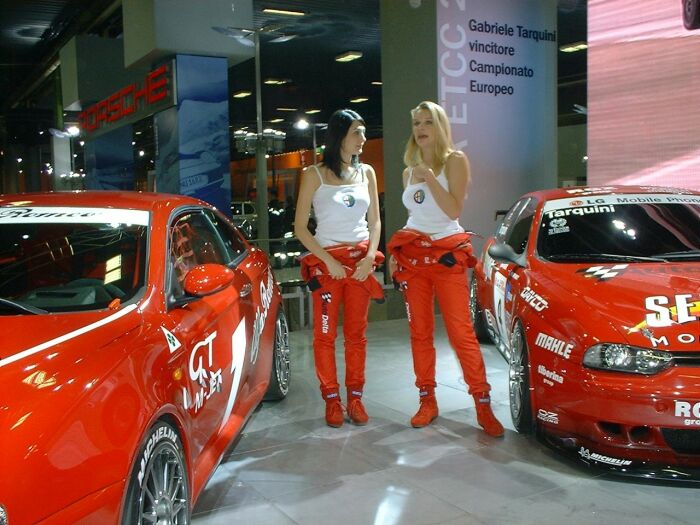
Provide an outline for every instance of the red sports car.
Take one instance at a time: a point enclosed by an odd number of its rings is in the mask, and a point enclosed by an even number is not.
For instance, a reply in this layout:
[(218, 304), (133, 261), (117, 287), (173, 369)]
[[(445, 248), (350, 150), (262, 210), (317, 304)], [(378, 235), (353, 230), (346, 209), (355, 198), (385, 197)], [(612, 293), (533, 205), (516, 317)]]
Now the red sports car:
[(0, 386), (0, 524), (189, 524), (191, 508), (223, 454), (263, 398), (280, 399), (286, 395), (289, 382), (288, 331), (279, 291), (265, 253), (249, 245), (225, 217), (207, 204), (184, 196), (109, 192), (0, 195)]
[(490, 336), (509, 362), (510, 409), (514, 425), (520, 433), (538, 432), (547, 442), (587, 464), (609, 468), (624, 474), (694, 481), (700, 480), (700, 193), (680, 189), (648, 187), (566, 188), (532, 193), (521, 197), (509, 210), (494, 237), (487, 240), (483, 254), (473, 273), (470, 307), (475, 328), (480, 337)]

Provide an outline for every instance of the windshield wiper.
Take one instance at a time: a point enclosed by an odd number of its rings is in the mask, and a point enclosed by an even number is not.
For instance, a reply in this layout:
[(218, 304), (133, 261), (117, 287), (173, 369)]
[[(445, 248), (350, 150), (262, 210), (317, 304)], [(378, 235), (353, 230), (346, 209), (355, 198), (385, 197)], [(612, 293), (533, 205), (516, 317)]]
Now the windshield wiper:
[(29, 305), (24, 304), (16, 301), (4, 298), (0, 298), (0, 307), (5, 307), (9, 309), (13, 309), (22, 313), (35, 314), (35, 315), (48, 313), (48, 311)]
[(667, 262), (664, 258), (656, 257), (638, 256), (618, 254), (596, 253), (570, 253), (566, 254), (553, 254), (545, 257), (546, 259), (555, 261), (558, 260), (566, 260), (586, 262), (599, 261), (597, 260), (610, 261), (639, 262)]
[(665, 259), (691, 259), (700, 258), (700, 250), (687, 250), (683, 251), (677, 251), (660, 253), (654, 255), (657, 257), (662, 257)]

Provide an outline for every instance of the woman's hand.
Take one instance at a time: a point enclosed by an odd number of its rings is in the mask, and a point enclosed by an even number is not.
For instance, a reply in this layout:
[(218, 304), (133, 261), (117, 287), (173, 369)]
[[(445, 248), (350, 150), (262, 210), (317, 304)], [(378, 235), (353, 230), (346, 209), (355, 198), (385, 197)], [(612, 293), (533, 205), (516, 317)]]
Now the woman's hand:
[(342, 279), (346, 277), (345, 267), (341, 264), (336, 260), (336, 259), (332, 258), (328, 261), (324, 261), (328, 271), (329, 275), (334, 279)]
[(392, 254), (389, 259), (389, 264), (390, 276), (394, 277), (393, 276), (393, 274), (397, 271), (398, 267), (398, 263)]
[(424, 164), (421, 164), (413, 168), (413, 178), (418, 182), (422, 182), (427, 181), (431, 179), (435, 179), (436, 176), (431, 168)]
[(354, 272), (352, 276), (355, 280), (362, 281), (366, 280), (370, 273), (372, 272), (374, 264), (374, 257), (363, 257), (357, 264)]

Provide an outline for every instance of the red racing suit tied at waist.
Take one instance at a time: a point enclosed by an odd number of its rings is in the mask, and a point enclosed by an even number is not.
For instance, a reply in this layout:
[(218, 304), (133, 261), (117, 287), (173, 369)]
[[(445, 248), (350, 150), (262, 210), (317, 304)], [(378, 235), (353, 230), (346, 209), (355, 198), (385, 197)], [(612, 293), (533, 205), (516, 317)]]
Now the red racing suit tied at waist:
[(402, 229), (393, 234), (388, 245), (388, 250), (399, 265), (392, 277), (396, 281), (404, 281), (413, 274), (426, 268), (430, 268), (430, 271), (443, 271), (447, 273), (454, 273), (465, 272), (469, 267), (473, 267), (477, 262), (473, 254), (470, 240), (471, 234), (464, 232), (455, 234), (435, 240), (420, 232), (408, 229)]
[[(301, 276), (312, 292), (325, 286), (328, 281), (333, 280), (328, 271), (324, 262), (310, 251), (299, 257), (301, 265)], [(345, 268), (346, 279), (351, 279), (358, 262), (365, 257), (368, 249), (369, 241), (364, 241), (354, 246), (346, 245), (338, 245), (325, 248), (325, 250)], [(383, 303), (384, 297), (382, 286), (371, 272), (363, 283), (367, 289), (372, 299)], [(374, 258), (373, 269), (384, 261), (385, 257), (383, 253), (377, 251)]]

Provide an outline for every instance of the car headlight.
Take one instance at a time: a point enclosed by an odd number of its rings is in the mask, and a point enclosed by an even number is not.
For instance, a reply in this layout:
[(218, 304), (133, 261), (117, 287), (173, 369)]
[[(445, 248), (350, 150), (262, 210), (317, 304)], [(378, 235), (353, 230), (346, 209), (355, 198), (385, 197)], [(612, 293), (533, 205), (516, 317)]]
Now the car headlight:
[(671, 366), (674, 357), (669, 352), (635, 347), (623, 344), (600, 343), (592, 346), (586, 350), (583, 359), (583, 364), (588, 367), (597, 369), (650, 375), (655, 374)]

